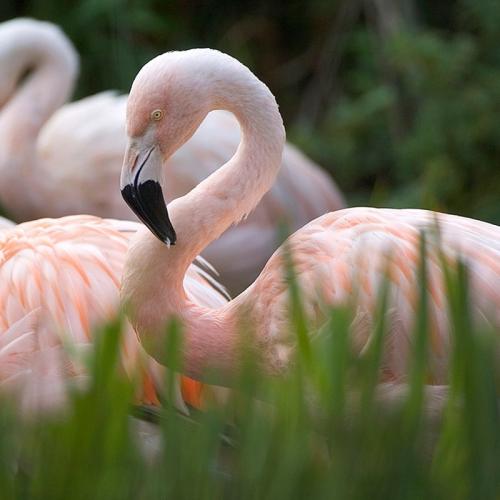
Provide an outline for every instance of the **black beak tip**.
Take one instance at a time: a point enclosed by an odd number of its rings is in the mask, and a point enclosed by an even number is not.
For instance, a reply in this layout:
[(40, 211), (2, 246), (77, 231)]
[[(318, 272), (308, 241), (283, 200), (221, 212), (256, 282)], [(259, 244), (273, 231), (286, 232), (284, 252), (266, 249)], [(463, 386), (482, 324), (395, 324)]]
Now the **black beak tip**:
[(158, 225), (153, 226), (149, 223), (145, 223), (155, 236), (166, 245), (170, 247), (175, 245), (177, 239), (175, 231), (171, 226), (171, 224), (168, 225), (171, 227), (158, 227)]
[(127, 184), (121, 191), (122, 196), (127, 204), (138, 217), (150, 230), (158, 239), (168, 246), (175, 245), (177, 239), (175, 231), (170, 221), (166, 205), (163, 196), (160, 184), (151, 180), (138, 184)]
[(175, 245), (176, 241), (176, 234), (174, 230), (172, 228), (172, 231), (169, 231), (168, 235), (164, 236), (160, 238), (163, 242), (165, 244), (168, 246), (172, 246)]

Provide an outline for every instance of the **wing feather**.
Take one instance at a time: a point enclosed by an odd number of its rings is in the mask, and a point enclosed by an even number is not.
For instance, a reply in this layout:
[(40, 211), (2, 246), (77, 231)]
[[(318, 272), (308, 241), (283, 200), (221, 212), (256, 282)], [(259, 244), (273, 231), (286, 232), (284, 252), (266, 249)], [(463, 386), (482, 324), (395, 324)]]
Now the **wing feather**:
[[(92, 343), (92, 335), (98, 326), (115, 317), (120, 307), (119, 290), (122, 270), (130, 239), (142, 225), (131, 221), (105, 220), (91, 216), (69, 216), (59, 219), (43, 219), (22, 224), (0, 232), (0, 386), (18, 389), (23, 386), (21, 400), (33, 400), (36, 390), (41, 390), (42, 396), (53, 402), (62, 402), (64, 379), (82, 377), (82, 370), (65, 352), (64, 346), (68, 345), (80, 352)], [(209, 264), (200, 259), (189, 269), (185, 279), (185, 289), (192, 299), (208, 307), (218, 307), (228, 300), (227, 292), (217, 281)], [(161, 370), (143, 351), (130, 325), (126, 324), (124, 334), (123, 364), (126, 372), (133, 372), (141, 363), (155, 385), (164, 380)], [(175, 403), (182, 411), (187, 411), (178, 389)], [(33, 377), (41, 375), (43, 383), (33, 384)], [(148, 389), (148, 401), (159, 401)], [(51, 392), (43, 389), (42, 385), (50, 385), (54, 388)], [(50, 367), (54, 363), (64, 368)]]

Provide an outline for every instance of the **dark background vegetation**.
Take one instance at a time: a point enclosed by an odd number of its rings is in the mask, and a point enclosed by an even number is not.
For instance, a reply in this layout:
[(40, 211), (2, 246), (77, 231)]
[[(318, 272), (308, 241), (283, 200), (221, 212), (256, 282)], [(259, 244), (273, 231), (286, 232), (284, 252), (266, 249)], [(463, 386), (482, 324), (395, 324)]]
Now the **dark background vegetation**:
[(365, 204), (384, 206), (433, 208), (500, 223), (500, 2), (496, 0), (273, 0), (177, 0), (4, 0), (0, 7), (0, 19), (27, 15), (59, 23), (75, 44), (83, 62), (76, 98), (109, 88), (126, 92), (141, 65), (157, 54), (167, 50), (207, 46), (228, 52), (249, 66), (275, 92), (287, 125), (289, 139), (299, 144), (313, 159), (329, 170), (346, 193), (350, 205)]

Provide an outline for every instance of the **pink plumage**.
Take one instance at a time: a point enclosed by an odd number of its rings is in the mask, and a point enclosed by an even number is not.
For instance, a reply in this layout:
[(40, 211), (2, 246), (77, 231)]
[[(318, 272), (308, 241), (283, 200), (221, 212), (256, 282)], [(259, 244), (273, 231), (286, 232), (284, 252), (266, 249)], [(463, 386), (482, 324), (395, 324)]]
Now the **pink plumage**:
[[(134, 222), (105, 220), (92, 216), (70, 216), (60, 219), (40, 219), (0, 231), (0, 387), (13, 389), (24, 404), (51, 406), (61, 401), (67, 380), (80, 381), (85, 379), (84, 365), (78, 355), (88, 351), (97, 327), (115, 318), (119, 310), (119, 290), (121, 273), (130, 239), (142, 225)], [(138, 399), (149, 403), (157, 401), (156, 392), (162, 384), (162, 370), (153, 360), (144, 354), (132, 329), (125, 324), (122, 363), (125, 371), (132, 372), (142, 366), (148, 378)], [(186, 289), (191, 299), (211, 307), (218, 307), (227, 300), (224, 292), (201, 266), (192, 266), (186, 278)], [(185, 408), (179, 392), (176, 404), (181, 408)]]
[(441, 251), (447, 265), (453, 265), (460, 258), (468, 265), (471, 282), (472, 311), (474, 319), (485, 326), (500, 328), (500, 228), (491, 224), (462, 217), (421, 210), (380, 209), (360, 207), (327, 214), (313, 221), (290, 237), (285, 247), (280, 249), (267, 264), (257, 281), (230, 306), (249, 310), (253, 318), (268, 318), (259, 324), (259, 334), (265, 339), (273, 339), (276, 351), (271, 358), (275, 360), (277, 369), (286, 364), (290, 341), (282, 335), (289, 321), (288, 310), (289, 300), (283, 251), (290, 250), (307, 313), (313, 318), (318, 316), (318, 305), (338, 306), (353, 303), (357, 309), (353, 332), (353, 344), (359, 355), (368, 344), (373, 328), (372, 322), (382, 282), (387, 278), (390, 289), (388, 328), (384, 365), (384, 372), (388, 380), (404, 381), (406, 377), (415, 315), (418, 307), (418, 288), (419, 248), (421, 234), (425, 231), (427, 244), (428, 296), (431, 343), (430, 371), (427, 379), (439, 385), (446, 382), (450, 347), (446, 285), (442, 270)]

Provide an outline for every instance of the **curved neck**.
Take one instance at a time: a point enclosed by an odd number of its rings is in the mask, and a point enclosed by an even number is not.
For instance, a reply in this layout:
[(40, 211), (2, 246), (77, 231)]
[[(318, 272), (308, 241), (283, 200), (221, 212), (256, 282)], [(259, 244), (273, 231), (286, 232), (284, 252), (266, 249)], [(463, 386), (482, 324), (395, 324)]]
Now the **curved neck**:
[[(0, 110), (0, 203), (4, 204), (17, 217), (23, 217), (23, 209), (29, 197), (21, 195), (30, 187), (36, 186), (33, 178), (36, 174), (36, 141), (41, 128), (53, 113), (57, 109), (67, 100), (72, 90), (78, 69), (77, 55), (69, 42), (57, 28), (48, 25), (40, 29), (35, 27), (29, 30), (23, 29), (13, 33), (11, 41), (15, 64), (10, 77), (15, 78), (14, 93)], [(38, 193), (32, 193), (35, 200)]]
[(176, 248), (183, 257), (177, 264), (183, 275), (189, 265), (203, 249), (216, 239), (228, 228), (247, 216), (255, 207), (274, 182), (280, 167), (285, 135), (283, 124), (276, 102), (268, 88), (256, 79), (259, 84), (241, 88), (241, 84), (236, 88), (227, 89), (224, 96), (215, 98), (213, 109), (222, 109), (232, 112), (236, 117), (241, 127), (241, 141), (235, 154), (230, 160), (202, 182), (186, 195), (173, 201), (168, 208), (172, 223), (177, 233)]
[(233, 158), (186, 195), (170, 203), (168, 207), (172, 223), (177, 233), (177, 244), (169, 248), (147, 231), (143, 232), (130, 247), (122, 284), (122, 296), (130, 308), (129, 314), (142, 340), (155, 346), (148, 350), (154, 355), (164, 349), (165, 341), (162, 334), (165, 323), (173, 316), (178, 316), (184, 321), (184, 360), (186, 373), (193, 378), (204, 378), (208, 370), (214, 368), (229, 373), (233, 371), (237, 357), (237, 328), (239, 320), (238, 301), (233, 300), (220, 309), (210, 309), (194, 303), (187, 298), (184, 288), (184, 277), (189, 265), (206, 246), (221, 235), (231, 224), (236, 223), (253, 209), (272, 185), (279, 170), (285, 137), (283, 123), (275, 100), (269, 89), (246, 69), (245, 78), (220, 83), (214, 89), (213, 109), (224, 109), (234, 113), (241, 126), (241, 142)]

